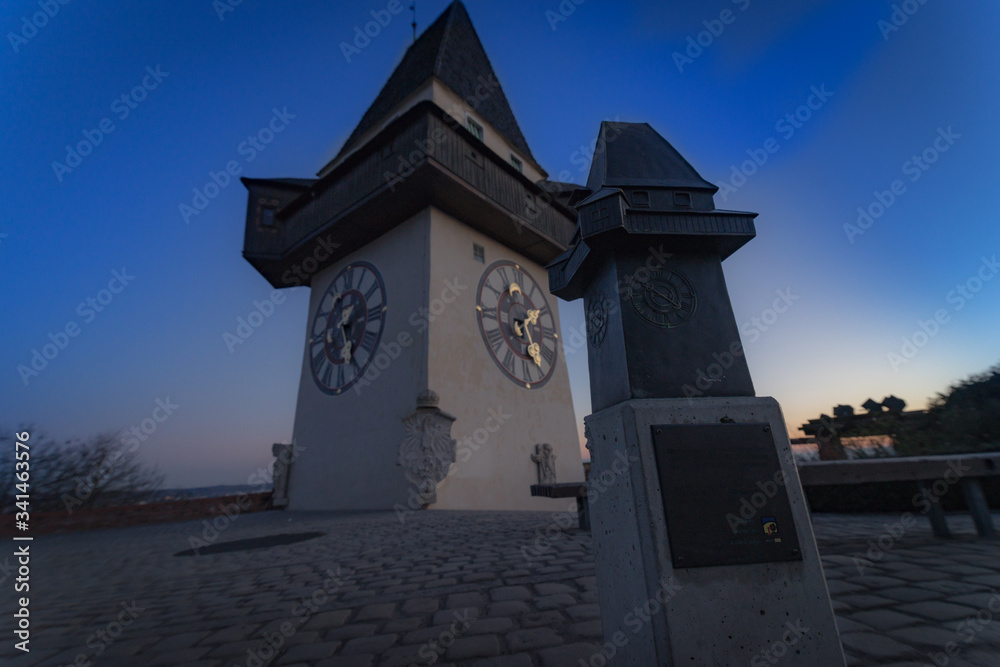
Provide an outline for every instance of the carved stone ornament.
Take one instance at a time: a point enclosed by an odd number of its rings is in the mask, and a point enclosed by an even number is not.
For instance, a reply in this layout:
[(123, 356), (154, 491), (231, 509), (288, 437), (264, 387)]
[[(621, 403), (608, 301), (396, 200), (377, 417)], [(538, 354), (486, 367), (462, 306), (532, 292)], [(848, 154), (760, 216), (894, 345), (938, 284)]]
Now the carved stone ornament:
[(556, 483), (555, 456), (552, 449), (551, 444), (535, 444), (535, 453), (531, 455), (532, 460), (537, 464), (539, 484), (552, 484)]
[(273, 482), (272, 507), (286, 507), (289, 501), (288, 496), (290, 465), (293, 453), (293, 445), (276, 443), (272, 445), (272, 453), (275, 458), (273, 465)]
[(456, 440), (450, 437), (451, 428), (455, 418), (437, 407), (439, 400), (437, 394), (428, 389), (418, 394), (416, 411), (402, 420), (405, 428), (405, 434), (399, 450), (398, 465), (403, 466), (406, 479), (417, 487), (419, 496), (425, 506), (436, 501), (436, 485), (446, 477), (451, 464), (455, 462), (457, 445)]

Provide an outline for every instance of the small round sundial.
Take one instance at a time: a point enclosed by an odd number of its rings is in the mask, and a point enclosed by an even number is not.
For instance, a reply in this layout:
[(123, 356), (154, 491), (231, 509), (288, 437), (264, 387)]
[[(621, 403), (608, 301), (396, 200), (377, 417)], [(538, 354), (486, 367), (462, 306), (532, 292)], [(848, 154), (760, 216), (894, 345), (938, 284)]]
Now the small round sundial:
[(697, 301), (694, 289), (688, 279), (678, 271), (663, 269), (635, 275), (629, 283), (628, 297), (637, 313), (646, 321), (660, 327), (671, 328), (679, 326), (690, 320), (696, 309)]

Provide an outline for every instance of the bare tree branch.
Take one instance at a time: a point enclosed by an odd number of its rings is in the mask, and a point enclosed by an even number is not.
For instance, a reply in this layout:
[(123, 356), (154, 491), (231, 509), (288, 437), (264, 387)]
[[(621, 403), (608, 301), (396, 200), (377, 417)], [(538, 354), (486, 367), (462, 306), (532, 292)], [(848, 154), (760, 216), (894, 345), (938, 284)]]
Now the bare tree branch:
[[(163, 476), (139, 461), (133, 449), (117, 434), (109, 432), (100, 434), (85, 440), (73, 439), (59, 443), (47, 435), (28, 426), (17, 430), (31, 432), (29, 480), (30, 507), (32, 511), (73, 511), (81, 508), (135, 504), (146, 500), (162, 485)], [(5, 428), (0, 434), (0, 511), (9, 512), (14, 510), (16, 488), (13, 431)]]

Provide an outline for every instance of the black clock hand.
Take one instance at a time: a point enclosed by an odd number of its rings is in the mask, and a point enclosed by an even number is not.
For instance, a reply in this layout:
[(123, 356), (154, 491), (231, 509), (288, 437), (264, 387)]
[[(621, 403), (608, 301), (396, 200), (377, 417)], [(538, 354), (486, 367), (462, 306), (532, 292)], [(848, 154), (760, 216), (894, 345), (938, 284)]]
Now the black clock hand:
[(681, 306), (680, 302), (656, 289), (651, 282), (647, 282), (643, 284), (645, 288), (658, 295), (668, 302), (675, 308), (680, 310)]

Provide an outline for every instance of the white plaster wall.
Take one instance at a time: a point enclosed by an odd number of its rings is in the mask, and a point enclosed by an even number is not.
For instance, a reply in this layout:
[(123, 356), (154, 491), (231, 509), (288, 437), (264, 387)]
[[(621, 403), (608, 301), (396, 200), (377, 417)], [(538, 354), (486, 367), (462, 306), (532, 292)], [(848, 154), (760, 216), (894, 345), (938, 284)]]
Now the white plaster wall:
[(335, 265), (326, 269), (313, 278), (309, 312), (303, 333), (303, 347), (318, 301), (334, 276), (348, 263), (365, 259), (379, 268), (386, 290), (386, 322), (379, 347), (383, 350), (405, 330), (413, 341), (383, 370), (365, 370), (372, 382), (367, 386), (352, 387), (340, 395), (327, 395), (316, 386), (309, 366), (308, 351), (304, 352), (293, 439), (299, 449), (291, 468), (289, 484), (289, 509), (389, 509), (396, 503), (407, 504), (408, 483), (396, 462), (404, 431), (401, 420), (416, 408), (416, 396), (426, 385), (427, 330), (411, 324), (411, 316), (427, 303), (430, 209), (423, 211)]
[[(524, 509), (561, 511), (571, 504), (572, 499), (531, 498), (529, 486), (537, 482), (537, 467), (530, 457), (535, 443), (551, 443), (556, 455), (557, 482), (583, 481), (583, 470), (567, 372), (561, 348), (552, 377), (543, 387), (528, 390), (506, 378), (489, 355), (479, 331), (476, 309), (476, 287), (487, 266), (498, 259), (511, 259), (526, 269), (544, 290), (560, 332), (557, 299), (548, 293), (548, 278), (544, 268), (435, 208), (430, 215), (430, 301), (440, 297), (446, 281), (463, 286), (454, 302), (445, 306), (430, 325), (428, 353), (428, 385), (441, 396), (441, 409), (457, 417), (451, 433), (459, 442), (459, 458), (448, 477), (438, 486), (438, 502), (431, 507), (441, 509)], [(491, 414), (510, 415), (499, 429), (484, 440), (482, 430), (476, 443), (476, 431), (497, 425)], [(485, 264), (473, 258), (473, 242), (485, 247)]]

